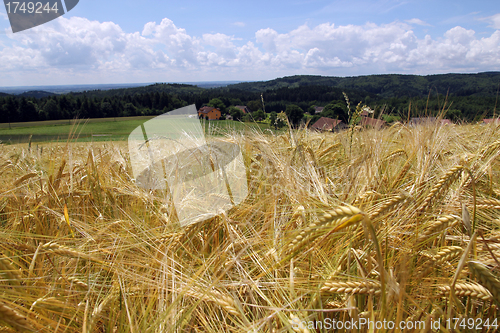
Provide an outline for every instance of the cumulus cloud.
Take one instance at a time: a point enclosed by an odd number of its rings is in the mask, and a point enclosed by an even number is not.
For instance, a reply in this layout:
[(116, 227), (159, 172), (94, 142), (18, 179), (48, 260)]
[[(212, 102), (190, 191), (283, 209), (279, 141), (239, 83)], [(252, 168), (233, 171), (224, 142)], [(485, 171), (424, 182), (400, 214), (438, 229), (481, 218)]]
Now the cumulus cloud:
[(163, 45), (168, 53), (172, 54), (175, 63), (180, 66), (187, 67), (195, 67), (197, 60), (197, 53), (202, 51), (199, 46), (199, 39), (191, 36), (187, 34), (185, 29), (178, 28), (170, 19), (164, 18), (161, 23), (157, 25), (156, 22), (150, 22), (146, 24), (143, 30), (142, 35), (146, 37), (152, 36), (151, 40), (155, 43)]
[[(51, 68), (90, 69), (96, 69), (112, 61), (122, 65), (134, 61), (135, 56), (139, 53), (141, 57), (147, 57), (151, 52), (151, 42), (144, 38), (140, 37), (138, 33), (132, 34), (127, 34), (117, 25), (111, 22), (104, 22), (90, 21), (84, 18), (74, 17), (68, 19), (61, 17), (53, 23), (50, 27), (43, 30), (34, 30), (35, 33), (21, 33), (8, 35), (15, 43), (18, 50), (23, 50), (17, 60), (11, 64), (17, 69)], [(0, 55), (12, 51), (5, 47), (0, 53)]]
[[(4, 64), (0, 70), (0, 77), (9, 78), (9, 73), (20, 72), (30, 75), (43, 72), (55, 76), (71, 75), (90, 79), (96, 75), (103, 75), (109, 78), (122, 77), (124, 81), (145, 80), (149, 82), (168, 76), (170, 80), (256, 79), (300, 73), (311, 73), (327, 75), (350, 75), (391, 72), (424, 74), (456, 71), (460, 72), (500, 70), (500, 29), (487, 36), (478, 37), (475, 31), (458, 26), (451, 28), (439, 38), (428, 36), (419, 39), (413, 30), (413, 26), (426, 23), (418, 19), (387, 24), (341, 25), (326, 23), (311, 27), (305, 24), (283, 34), (269, 27), (255, 31), (255, 41), (246, 41), (220, 33), (208, 33), (201, 36), (191, 36), (184, 28), (176, 26), (172, 20), (165, 18), (159, 23), (147, 22), (141, 32), (126, 33), (116, 23), (91, 21), (84, 18), (72, 17), (68, 19), (61, 17), (35, 33), (7, 34), (10, 39), (9, 46), (0, 44), (0, 63)], [(8, 85), (0, 79), (0, 85)]]
[(395, 22), (388, 24), (378, 25), (370, 23), (360, 26), (351, 25), (339, 26), (332, 24), (322, 24), (312, 28), (304, 25), (288, 33), (280, 34), (271, 29), (261, 29), (256, 34), (256, 39), (269, 54), (271, 63), (296, 67), (322, 69), (324, 73), (332, 74), (343, 68), (351, 68), (353, 74), (360, 70), (365, 73), (390, 71), (403, 72), (426, 72), (496, 70), (500, 69), (500, 59), (492, 55), (500, 51), (499, 30), (489, 37), (477, 38), (474, 31), (457, 26), (447, 31), (441, 38), (433, 39), (428, 35), (423, 39), (418, 39), (411, 27), (403, 23)]

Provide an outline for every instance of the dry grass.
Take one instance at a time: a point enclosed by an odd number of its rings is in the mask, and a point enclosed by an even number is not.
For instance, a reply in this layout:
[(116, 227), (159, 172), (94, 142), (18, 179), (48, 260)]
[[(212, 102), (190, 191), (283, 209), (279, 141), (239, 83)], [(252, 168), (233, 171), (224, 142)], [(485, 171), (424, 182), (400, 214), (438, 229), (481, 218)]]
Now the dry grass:
[[(398, 124), (386, 129), (323, 134), (300, 130), (281, 135), (254, 133), (232, 135), (242, 148), (248, 172), (249, 195), (244, 203), (210, 220), (181, 228), (171, 213), (171, 204), (164, 193), (147, 191), (135, 185), (125, 143), (49, 144), (37, 147), (0, 145), (0, 331), (84, 332), (294, 332), (290, 320), (347, 320), (364, 316), (373, 320), (431, 320), (464, 317), (491, 319), (498, 317), (500, 262), (500, 129), (493, 126), (408, 127)], [(464, 228), (462, 219), (470, 219), (471, 234)]]

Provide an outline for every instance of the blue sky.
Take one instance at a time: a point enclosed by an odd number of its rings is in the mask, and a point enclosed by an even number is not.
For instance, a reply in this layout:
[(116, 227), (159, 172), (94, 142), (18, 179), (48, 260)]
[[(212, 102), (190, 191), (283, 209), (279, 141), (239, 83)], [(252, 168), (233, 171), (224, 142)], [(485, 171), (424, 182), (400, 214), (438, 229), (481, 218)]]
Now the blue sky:
[(500, 3), (493, 1), (410, 1), (384, 0), (377, 1), (341, 0), (337, 1), (315, 0), (267, 1), (182, 1), (80, 0), (79, 4), (67, 14), (51, 22), (24, 32), (13, 34), (3, 5), (0, 13), (0, 86), (109, 83), (214, 81), (233, 80), (263, 80), (298, 74), (345, 76), (390, 73), (414, 74), (463, 73), (500, 70)]

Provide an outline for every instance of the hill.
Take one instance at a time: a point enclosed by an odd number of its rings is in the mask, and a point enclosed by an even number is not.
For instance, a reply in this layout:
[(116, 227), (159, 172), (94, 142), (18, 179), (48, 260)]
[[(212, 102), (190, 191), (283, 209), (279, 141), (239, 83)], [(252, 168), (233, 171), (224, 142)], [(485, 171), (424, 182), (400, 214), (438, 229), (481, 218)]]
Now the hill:
[[(29, 91), (13, 97), (0, 97), (0, 110), (8, 110), (0, 114), (0, 123), (81, 118), (92, 118), (134, 116), (153, 116), (194, 103), (198, 108), (217, 98), (222, 106), (224, 115), (231, 105), (245, 105), (254, 111), (261, 109), (268, 113), (286, 110), (292, 104), (311, 114), (315, 114), (315, 107), (327, 107), (327, 113), (335, 109), (335, 116), (344, 117), (347, 111), (344, 93), (348, 96), (352, 109), (361, 102), (374, 109), (376, 118), (382, 113), (406, 119), (410, 116), (436, 115), (444, 109), (448, 111), (446, 117), (454, 121), (462, 120), (471, 121), (490, 117), (497, 114), (497, 93), (499, 89), (500, 71), (474, 74), (451, 74), (420, 76), (416, 75), (398, 75), (394, 74), (351, 77), (334, 77), (303, 75), (279, 78), (269, 81), (241, 83), (207, 89), (192, 84), (173, 84), (159, 83), (143, 86), (128, 87), (106, 90), (96, 90), (65, 94), (56, 94), (40, 90)], [(443, 97), (449, 92), (448, 99)]]
[(20, 94), (17, 96), (23, 97), (27, 97), (42, 98), (51, 96), (55, 96), (56, 94), (49, 92), (45, 91), (41, 91), (35, 90), (37, 91), (27, 91)]
[(195, 93), (199, 93), (205, 91), (206, 89), (193, 85), (188, 84), (156, 83), (151, 85), (136, 87), (105, 90), (96, 90), (79, 92), (73, 94), (76, 96), (85, 94), (89, 97), (102, 97), (121, 96), (141, 94), (148, 93), (164, 93), (182, 95), (187, 95)]
[(378, 95), (380, 98), (421, 97), (426, 97), (430, 90), (436, 91), (441, 94), (445, 94), (449, 91), (450, 96), (493, 96), (496, 94), (500, 80), (500, 72), (485, 72), (476, 74), (448, 74), (421, 76), (417, 75), (404, 75), (398, 74), (376, 75), (349, 77), (334, 77), (305, 75), (301, 75), (279, 78), (270, 81), (250, 82), (236, 84), (228, 86), (228, 88), (256, 92), (279, 89), (285, 87), (291, 88), (314, 85), (356, 90)]

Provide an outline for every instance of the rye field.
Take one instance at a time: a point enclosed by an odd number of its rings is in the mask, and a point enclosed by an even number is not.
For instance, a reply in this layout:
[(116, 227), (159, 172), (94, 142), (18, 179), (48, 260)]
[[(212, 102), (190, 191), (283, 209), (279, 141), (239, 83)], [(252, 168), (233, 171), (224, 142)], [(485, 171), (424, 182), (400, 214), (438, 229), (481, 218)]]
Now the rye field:
[[(240, 145), (247, 170), (248, 196), (242, 203), (208, 220), (182, 228), (169, 213), (170, 202), (162, 192), (142, 189), (134, 181), (126, 142), (65, 142), (0, 145), (0, 332), (362, 332), (497, 332), (500, 301), (500, 126), (434, 125), (411, 127), (399, 123), (381, 130), (350, 130), (337, 133), (318, 133), (303, 129), (275, 133), (258, 129), (226, 131), (225, 138)], [(347, 329), (347, 323), (356, 324), (356, 329)]]

